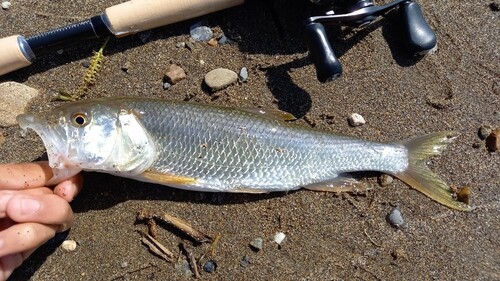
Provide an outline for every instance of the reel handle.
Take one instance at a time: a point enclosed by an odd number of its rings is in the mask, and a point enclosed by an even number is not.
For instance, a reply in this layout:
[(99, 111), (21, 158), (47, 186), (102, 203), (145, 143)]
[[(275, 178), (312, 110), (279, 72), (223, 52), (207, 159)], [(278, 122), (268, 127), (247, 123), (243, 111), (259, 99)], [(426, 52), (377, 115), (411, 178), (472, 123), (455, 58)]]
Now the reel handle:
[(305, 24), (305, 40), (312, 60), (315, 66), (318, 80), (323, 83), (325, 82), (334, 80), (342, 75), (342, 67), (333, 50), (329, 42), (324, 28), (322, 24), (317, 22), (310, 22)]
[(436, 47), (437, 43), (436, 35), (424, 18), (421, 10), (418, 4), (413, 1), (407, 1), (399, 5), (399, 13), (404, 33), (406, 47), (409, 52), (415, 55), (423, 55), (431, 51)]

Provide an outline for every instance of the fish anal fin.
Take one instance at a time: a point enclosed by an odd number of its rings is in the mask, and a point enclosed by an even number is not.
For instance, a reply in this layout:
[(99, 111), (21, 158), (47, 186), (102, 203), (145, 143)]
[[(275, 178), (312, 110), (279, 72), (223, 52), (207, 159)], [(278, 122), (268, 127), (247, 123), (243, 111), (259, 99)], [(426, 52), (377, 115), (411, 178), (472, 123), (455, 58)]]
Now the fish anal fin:
[(335, 178), (334, 179), (322, 182), (310, 184), (311, 185), (304, 186), (305, 189), (317, 191), (330, 192), (334, 192), (338, 193), (343, 192), (363, 192), (369, 190), (373, 188), (369, 183), (359, 181), (350, 176), (346, 174), (342, 174)]
[(235, 193), (239, 193), (256, 194), (264, 194), (269, 193), (268, 191), (254, 188), (248, 187), (236, 187), (234, 188), (228, 189), (227, 192)]
[(241, 108), (241, 110), (264, 117), (274, 120), (288, 121), (292, 121), (297, 119), (295, 116), (290, 113), (276, 109), (268, 108)]
[(186, 185), (195, 184), (198, 180), (194, 178), (170, 174), (161, 173), (156, 171), (146, 171), (137, 176), (152, 182), (167, 185), (175, 185), (177, 186), (182, 185)]

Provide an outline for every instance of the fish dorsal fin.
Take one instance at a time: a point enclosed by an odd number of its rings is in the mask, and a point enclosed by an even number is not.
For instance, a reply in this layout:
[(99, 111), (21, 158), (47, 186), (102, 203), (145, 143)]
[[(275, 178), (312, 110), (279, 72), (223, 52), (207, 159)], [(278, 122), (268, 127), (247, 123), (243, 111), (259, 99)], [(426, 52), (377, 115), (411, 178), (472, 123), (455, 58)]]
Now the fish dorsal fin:
[(241, 108), (243, 111), (261, 116), (267, 118), (274, 120), (285, 121), (292, 121), (298, 119), (292, 114), (278, 109), (266, 108)]
[(355, 179), (348, 174), (343, 173), (333, 179), (327, 181), (316, 183), (311, 184), (304, 187), (306, 189), (318, 191), (331, 192), (361, 192), (369, 190), (373, 188), (371, 185), (366, 182), (361, 182)]

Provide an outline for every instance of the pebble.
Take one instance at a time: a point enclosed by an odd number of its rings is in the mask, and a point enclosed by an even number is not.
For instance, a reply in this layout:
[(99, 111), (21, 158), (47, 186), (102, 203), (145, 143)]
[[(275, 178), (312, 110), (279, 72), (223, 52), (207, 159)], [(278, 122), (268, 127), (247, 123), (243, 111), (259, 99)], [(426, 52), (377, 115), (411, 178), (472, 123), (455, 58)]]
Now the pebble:
[(218, 42), (221, 46), (222, 45), (229, 43), (229, 42), (228, 38), (224, 35), (223, 35), (219, 38)]
[(393, 177), (387, 174), (382, 174), (381, 176), (380, 174), (378, 181), (380, 185), (380, 186), (384, 187), (389, 185), (392, 184), (393, 180), (394, 180)]
[(255, 238), (253, 241), (252, 241), (249, 243), (252, 248), (257, 251), (258, 251), (262, 250), (263, 246), (263, 239), (260, 237)]
[(485, 140), (490, 134), (492, 131), (492, 127), (488, 125), (484, 125), (480, 127), (478, 131), (478, 135), (481, 140)]
[(393, 227), (400, 228), (405, 227), (406, 224), (404, 220), (403, 216), (399, 207), (394, 207), (387, 216), (387, 220)]
[(203, 41), (208, 41), (213, 37), (213, 33), (211, 29), (207, 26), (203, 26), (198, 23), (190, 27), (190, 35), (192, 39), (196, 42)]
[(64, 52), (64, 50), (62, 49), (60, 49), (55, 52), (59, 55), (62, 55)]
[(361, 115), (357, 113), (352, 113), (348, 118), (349, 125), (353, 127), (364, 125), (366, 122), (362, 115)]
[(212, 273), (216, 271), (217, 267), (217, 263), (216, 262), (212, 260), (207, 260), (203, 266), (203, 270), (208, 273)]
[(168, 90), (171, 86), (171, 84), (167, 82), (164, 82), (163, 84), (163, 88), (164, 90)]
[(172, 85), (174, 85), (182, 80), (186, 78), (186, 74), (184, 70), (179, 66), (174, 64), (171, 64), (168, 68), (164, 76), (165, 81), (171, 84)]
[(489, 151), (494, 152), (498, 151), (500, 148), (500, 128), (496, 128), (496, 129), (492, 131), (488, 137), (486, 139), (486, 147), (487, 147)]
[(211, 71), (206, 74), (204, 80), (207, 86), (211, 88), (213, 91), (217, 91), (223, 89), (236, 82), (238, 78), (238, 76), (234, 71), (224, 68), (219, 68)]
[(64, 250), (68, 252), (72, 252), (76, 249), (77, 245), (77, 242), (73, 240), (66, 240), (62, 242), (61, 247)]
[(189, 262), (186, 260), (182, 260), (174, 266), (176, 271), (181, 274), (185, 276), (189, 277), (193, 276), (193, 273), (190, 268)]
[(20, 114), (26, 113), (26, 109), (28, 104), (30, 103), (32, 99), (40, 95), (39, 91), (35, 89), (16, 82), (5, 82), (0, 84), (0, 127), (4, 127), (13, 126), (17, 124), (16, 116)]
[(185, 48), (186, 47), (186, 43), (184, 42), (179, 42), (174, 45), (178, 48)]
[(5, 1), (1, 3), (1, 5), (2, 9), (7, 10), (11, 7), (11, 3), (9, 1)]
[(123, 71), (127, 73), (128, 73), (130, 68), (131, 68), (131, 63), (128, 61), (126, 61), (121, 67), (122, 71)]
[(241, 82), (246, 82), (246, 81), (248, 78), (248, 71), (246, 67), (242, 67), (239, 73), (239, 78)]
[(89, 68), (90, 64), (89, 60), (86, 59), (82, 61), (81, 65), (86, 68)]
[(278, 244), (279, 245), (281, 245), (284, 241), (286, 237), (286, 236), (283, 232), (279, 232), (275, 234), (274, 238), (274, 242)]
[(212, 46), (214, 47), (218, 45), (218, 42), (216, 38), (213, 38), (208, 41), (208, 45)]
[(129, 267), (127, 266), (129, 265), (127, 261), (124, 261), (120, 263), (120, 267), (123, 268)]
[(250, 264), (250, 257), (246, 255), (245, 255), (240, 262), (240, 266), (242, 266), (244, 268), (248, 267)]

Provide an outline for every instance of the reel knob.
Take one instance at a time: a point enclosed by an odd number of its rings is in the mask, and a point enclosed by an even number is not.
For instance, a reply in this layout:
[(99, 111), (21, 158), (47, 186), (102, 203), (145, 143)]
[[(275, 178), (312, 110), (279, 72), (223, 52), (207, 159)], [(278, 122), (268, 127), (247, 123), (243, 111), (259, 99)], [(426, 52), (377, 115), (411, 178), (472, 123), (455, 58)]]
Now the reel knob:
[(321, 23), (313, 22), (305, 24), (305, 40), (308, 47), (311, 58), (315, 66), (318, 80), (323, 83), (329, 81), (333, 81), (342, 75), (342, 67), (333, 50), (329, 42), (324, 28)]
[(437, 43), (436, 35), (425, 20), (418, 4), (412, 1), (406, 1), (408, 2), (401, 3), (399, 7), (399, 13), (405, 38), (405, 44), (408, 51), (415, 55), (422, 55), (431, 51), (436, 47)]

